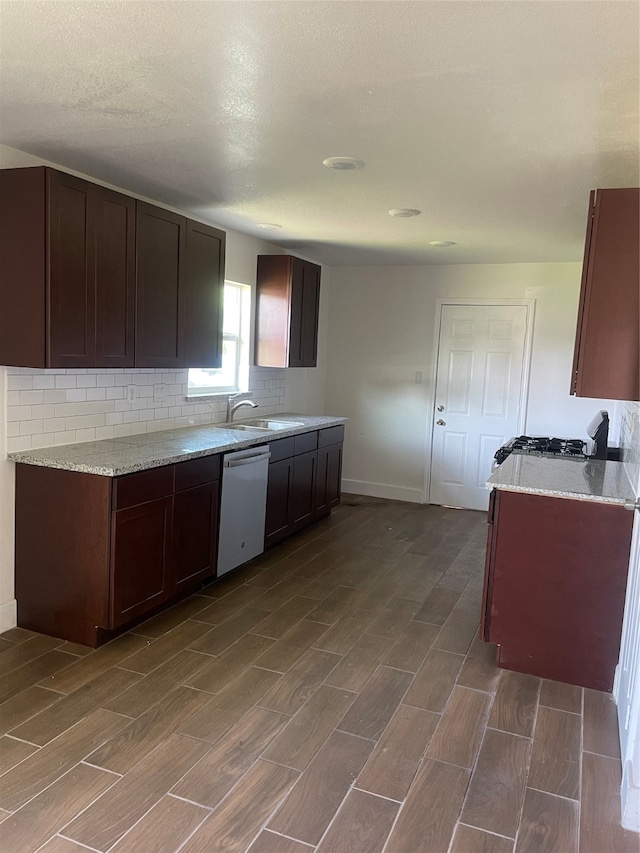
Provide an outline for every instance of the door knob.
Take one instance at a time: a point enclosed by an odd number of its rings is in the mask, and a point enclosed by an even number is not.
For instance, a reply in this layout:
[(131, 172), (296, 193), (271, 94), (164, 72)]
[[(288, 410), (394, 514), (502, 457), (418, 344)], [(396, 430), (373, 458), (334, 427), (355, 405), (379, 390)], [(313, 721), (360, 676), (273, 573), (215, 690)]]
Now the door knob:
[(436, 423), (440, 426), (446, 425), (446, 423), (444, 420), (440, 419), (438, 419)]
[(444, 411), (445, 407), (443, 405), (439, 405), (437, 408), (437, 411), (442, 412)]

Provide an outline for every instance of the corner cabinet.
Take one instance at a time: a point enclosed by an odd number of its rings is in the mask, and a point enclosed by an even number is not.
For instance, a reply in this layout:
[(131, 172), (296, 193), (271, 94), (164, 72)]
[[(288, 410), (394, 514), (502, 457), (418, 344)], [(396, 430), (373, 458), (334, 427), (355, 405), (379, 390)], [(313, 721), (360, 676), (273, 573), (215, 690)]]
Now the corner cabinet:
[(619, 189), (598, 189), (591, 193), (585, 248), (571, 388), (571, 393), (577, 396), (632, 401), (640, 401), (640, 259), (639, 254), (640, 232), (640, 188), (623, 188)]
[(313, 263), (288, 255), (259, 255), (258, 259), (256, 289), (255, 362), (257, 366), (281, 368), (294, 367), (316, 367), (317, 358), (318, 324), (321, 268)]
[(225, 234), (216, 229), (48, 167), (0, 170), (0, 364), (39, 368), (220, 367)]
[(493, 490), (490, 498), (488, 538), (480, 635), (484, 640), (498, 645), (497, 662), (500, 667), (602, 691), (611, 691), (619, 652), (631, 540), (632, 515), (619, 505), (497, 490)]
[(18, 623), (23, 627), (94, 647), (148, 614), (195, 589), (216, 574), (220, 473), (220, 455), (214, 455), (114, 478), (22, 464), (16, 465), (16, 595), (18, 602)]

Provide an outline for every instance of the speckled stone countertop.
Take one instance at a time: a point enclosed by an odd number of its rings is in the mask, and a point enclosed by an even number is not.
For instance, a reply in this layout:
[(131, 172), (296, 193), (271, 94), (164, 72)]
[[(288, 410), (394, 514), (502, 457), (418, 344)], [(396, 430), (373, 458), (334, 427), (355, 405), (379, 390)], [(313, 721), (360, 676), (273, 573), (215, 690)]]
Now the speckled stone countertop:
[[(346, 418), (325, 416), (311, 416), (288, 413), (279, 414), (264, 419), (295, 422), (290, 429), (266, 430), (243, 430), (217, 425), (203, 425), (84, 443), (36, 449), (8, 454), (8, 459), (14, 462), (113, 477), (209, 455), (242, 449), (289, 436), (346, 423)], [(250, 423), (242, 419), (239, 423)]]
[(628, 501), (634, 501), (634, 496), (623, 463), (610, 461), (549, 458), (526, 455), (511, 454), (491, 476), (487, 482), (488, 487), (502, 490), (615, 504), (623, 504)]

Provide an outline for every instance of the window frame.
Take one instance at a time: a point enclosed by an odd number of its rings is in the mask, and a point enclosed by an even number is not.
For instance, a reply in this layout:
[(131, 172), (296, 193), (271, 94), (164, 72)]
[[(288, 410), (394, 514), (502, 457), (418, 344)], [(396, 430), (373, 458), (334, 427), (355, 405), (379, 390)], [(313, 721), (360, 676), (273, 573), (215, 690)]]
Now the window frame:
[[(215, 371), (223, 368), (189, 368), (189, 372), (187, 384), (187, 399), (199, 399), (220, 396), (228, 396), (234, 393), (247, 393), (249, 386), (250, 349), (250, 339), (252, 290), (251, 286), (240, 282), (225, 280), (223, 288), (223, 313), (224, 311), (224, 293), (227, 288), (235, 288), (239, 294), (239, 328), (237, 333), (224, 332), (224, 312), (223, 316), (223, 326), (222, 343), (223, 351), (225, 341), (236, 342), (236, 356), (234, 366), (234, 373), (235, 381), (234, 385), (220, 386), (191, 385), (190, 370)], [(245, 373), (245, 382), (241, 381), (243, 369)]]

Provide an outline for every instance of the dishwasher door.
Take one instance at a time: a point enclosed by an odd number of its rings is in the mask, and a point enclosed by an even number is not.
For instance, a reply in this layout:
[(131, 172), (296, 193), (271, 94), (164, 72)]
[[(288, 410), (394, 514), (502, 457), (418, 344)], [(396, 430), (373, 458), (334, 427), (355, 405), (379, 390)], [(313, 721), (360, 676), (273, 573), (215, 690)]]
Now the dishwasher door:
[(269, 458), (270, 454), (268, 445), (226, 454), (223, 459), (222, 485), (217, 572), (220, 576), (260, 554), (264, 551), (266, 503)]

